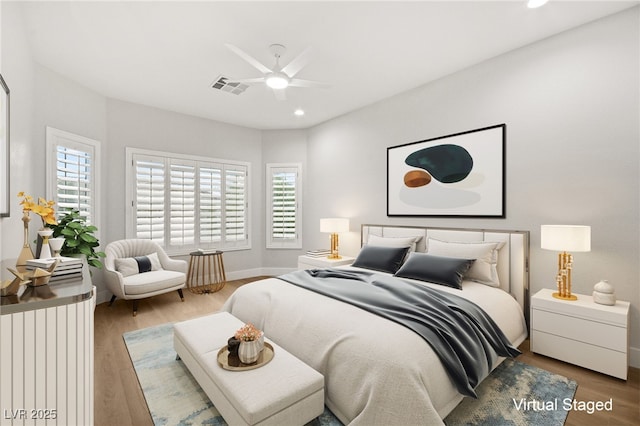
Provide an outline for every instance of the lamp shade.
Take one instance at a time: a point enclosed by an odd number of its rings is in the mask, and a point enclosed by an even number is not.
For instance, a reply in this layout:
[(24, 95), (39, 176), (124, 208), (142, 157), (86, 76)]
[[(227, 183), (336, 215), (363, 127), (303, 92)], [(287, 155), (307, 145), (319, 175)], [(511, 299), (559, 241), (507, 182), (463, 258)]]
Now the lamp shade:
[(591, 227), (578, 225), (541, 225), (541, 248), (551, 250), (573, 252), (586, 252), (590, 251), (591, 235)]
[(321, 218), (320, 221), (320, 232), (327, 233), (334, 233), (349, 232), (349, 220), (346, 218)]

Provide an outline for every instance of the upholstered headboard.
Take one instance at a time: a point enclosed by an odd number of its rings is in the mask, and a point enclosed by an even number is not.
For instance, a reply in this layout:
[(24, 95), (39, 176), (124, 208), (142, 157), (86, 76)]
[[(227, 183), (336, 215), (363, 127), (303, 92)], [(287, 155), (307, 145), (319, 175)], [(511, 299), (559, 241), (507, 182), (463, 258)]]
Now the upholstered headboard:
[(398, 237), (423, 236), (417, 243), (416, 252), (427, 252), (429, 238), (450, 242), (500, 242), (504, 243), (498, 252), (497, 270), (501, 288), (517, 300), (528, 318), (529, 266), (529, 231), (496, 230), (453, 228), (404, 226), (363, 224), (361, 228), (361, 244), (365, 245), (371, 235), (383, 237)]

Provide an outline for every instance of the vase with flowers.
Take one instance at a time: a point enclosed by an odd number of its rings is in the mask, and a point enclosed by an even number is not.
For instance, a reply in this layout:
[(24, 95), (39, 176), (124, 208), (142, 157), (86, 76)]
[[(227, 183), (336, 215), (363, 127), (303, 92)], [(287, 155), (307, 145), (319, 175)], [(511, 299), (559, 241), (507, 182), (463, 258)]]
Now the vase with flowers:
[(42, 239), (42, 248), (40, 251), (40, 258), (46, 258), (51, 257), (51, 252), (48, 243), (48, 238), (52, 235), (52, 231), (46, 226), (57, 224), (54, 207), (55, 203), (53, 200), (47, 200), (40, 197), (36, 203), (33, 197), (21, 191), (16, 195), (23, 200), (20, 203), (23, 209), (24, 237), (23, 247), (18, 258), (17, 265), (18, 268), (24, 268), (26, 264), (26, 260), (31, 259), (34, 257), (28, 242), (28, 228), (30, 220), (29, 213), (33, 212), (41, 218), (43, 227), (37, 232)]
[(234, 336), (240, 343), (238, 350), (238, 357), (243, 364), (250, 364), (255, 362), (258, 360), (260, 353), (264, 346), (264, 333), (256, 328), (253, 324), (247, 322), (244, 326), (237, 330)]

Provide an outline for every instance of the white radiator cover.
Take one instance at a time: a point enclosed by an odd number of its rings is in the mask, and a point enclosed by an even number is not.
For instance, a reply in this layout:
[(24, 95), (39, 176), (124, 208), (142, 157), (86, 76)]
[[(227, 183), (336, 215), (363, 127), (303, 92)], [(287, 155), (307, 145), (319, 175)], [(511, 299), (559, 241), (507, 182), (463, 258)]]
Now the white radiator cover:
[(0, 315), (0, 425), (94, 425), (94, 321), (95, 291), (94, 287), (92, 298), (71, 304), (4, 315)]

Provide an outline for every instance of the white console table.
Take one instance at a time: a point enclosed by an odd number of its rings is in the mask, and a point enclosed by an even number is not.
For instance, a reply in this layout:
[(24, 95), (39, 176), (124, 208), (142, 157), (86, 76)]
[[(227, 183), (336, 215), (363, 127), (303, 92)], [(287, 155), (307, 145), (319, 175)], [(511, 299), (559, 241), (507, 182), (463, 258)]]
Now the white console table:
[(0, 385), (0, 425), (94, 425), (94, 324), (95, 290), (85, 263), (82, 279), (64, 284), (29, 287), (23, 286), (17, 296), (2, 297), (0, 309), (0, 375), (2, 379)]

